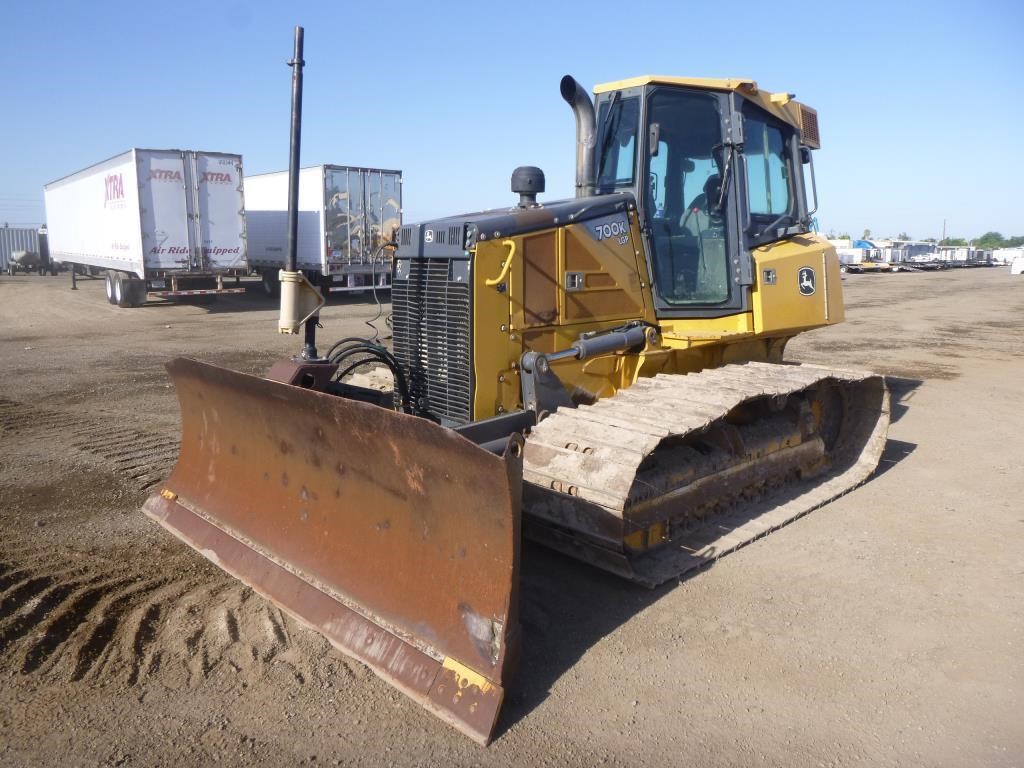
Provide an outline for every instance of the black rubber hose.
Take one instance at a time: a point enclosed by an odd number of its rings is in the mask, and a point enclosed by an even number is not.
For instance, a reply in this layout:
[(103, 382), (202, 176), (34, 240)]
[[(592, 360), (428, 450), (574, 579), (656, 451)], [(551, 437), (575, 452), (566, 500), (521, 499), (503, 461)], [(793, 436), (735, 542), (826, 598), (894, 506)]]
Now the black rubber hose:
[(392, 355), (385, 349), (372, 345), (361, 345), (339, 352), (336, 359), (330, 360), (341, 366), (348, 357), (357, 354), (365, 354), (370, 356), (345, 368), (335, 375), (335, 380), (340, 381), (343, 377), (363, 364), (371, 362), (381, 362), (388, 368), (392, 375), (401, 398), (404, 410), (408, 411), (411, 406), (411, 397), (407, 382), (401, 367)]

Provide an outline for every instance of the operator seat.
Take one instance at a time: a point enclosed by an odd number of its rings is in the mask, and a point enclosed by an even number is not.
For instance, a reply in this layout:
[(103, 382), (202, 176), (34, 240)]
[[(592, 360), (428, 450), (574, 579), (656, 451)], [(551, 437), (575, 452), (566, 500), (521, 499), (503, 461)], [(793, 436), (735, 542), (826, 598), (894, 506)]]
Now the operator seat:
[(721, 211), (711, 209), (719, 200), (722, 186), (720, 174), (712, 174), (705, 182), (702, 192), (695, 197), (687, 208), (681, 223), (682, 228), (692, 233), (695, 237), (699, 237), (701, 231), (709, 229), (713, 226), (721, 226)]
[(693, 199), (682, 219), (681, 228), (696, 240), (698, 247), (698, 257), (694, 277), (694, 299), (710, 303), (721, 303), (728, 299), (730, 288), (728, 283), (729, 273), (725, 243), (725, 222), (723, 212), (716, 207), (722, 192), (721, 176), (713, 173), (705, 182), (702, 192)]

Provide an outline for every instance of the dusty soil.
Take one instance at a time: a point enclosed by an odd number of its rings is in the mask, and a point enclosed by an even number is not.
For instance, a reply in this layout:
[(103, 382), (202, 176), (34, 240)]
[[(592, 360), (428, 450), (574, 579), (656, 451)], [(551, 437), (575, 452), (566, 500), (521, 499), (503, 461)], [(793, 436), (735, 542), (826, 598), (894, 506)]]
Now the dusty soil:
[[(882, 467), (866, 485), (683, 581), (652, 592), (526, 545), (523, 567), (524, 656), (518, 685), (506, 703), (497, 740), (486, 750), (466, 740), (178, 542), (138, 512), (149, 490), (168, 472), (177, 450), (177, 405), (161, 363), (180, 353), (254, 373), (296, 349), (296, 340), (276, 335), (276, 308), (254, 291), (204, 306), (155, 304), (133, 311), (108, 306), (99, 280), (70, 291), (67, 277), (0, 276), (0, 764), (5, 765), (508, 765), (1024, 765), (1024, 469), (1024, 283), (999, 269), (846, 277), (848, 323), (804, 335), (790, 346), (790, 359), (873, 369), (888, 375), (897, 405)], [(376, 308), (367, 297), (332, 300), (324, 315), (325, 339), (365, 332)]]

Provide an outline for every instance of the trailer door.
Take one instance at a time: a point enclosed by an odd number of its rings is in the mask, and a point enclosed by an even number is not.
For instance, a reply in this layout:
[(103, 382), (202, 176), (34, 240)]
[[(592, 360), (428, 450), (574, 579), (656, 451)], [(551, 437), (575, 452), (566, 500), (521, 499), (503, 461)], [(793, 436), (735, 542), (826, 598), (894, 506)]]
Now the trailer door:
[(144, 262), (146, 269), (186, 269), (190, 266), (189, 207), (187, 198), (186, 170), (183, 153), (174, 151), (139, 150), (136, 154)]
[(380, 206), (378, 210), (382, 241), (389, 242), (397, 239), (397, 234), (402, 225), (401, 176), (399, 172), (382, 171), (381, 180)]
[(246, 264), (244, 204), (241, 161), (238, 156), (209, 153), (192, 153), (193, 192), (195, 201), (194, 216), (194, 235), (203, 270), (220, 271), (245, 268)]

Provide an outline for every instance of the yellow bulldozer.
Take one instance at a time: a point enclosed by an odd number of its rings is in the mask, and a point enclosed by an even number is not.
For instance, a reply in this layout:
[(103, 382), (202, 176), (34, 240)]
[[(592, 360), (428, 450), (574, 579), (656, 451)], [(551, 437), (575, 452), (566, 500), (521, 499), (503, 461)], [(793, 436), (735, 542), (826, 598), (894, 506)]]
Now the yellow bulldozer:
[[(317, 355), (307, 283), (295, 271), (282, 272), (284, 328), (306, 322), (305, 354), (273, 365), (265, 379), (181, 358), (168, 364), (180, 400), (182, 433), (179, 463), (144, 507), (147, 515), (443, 719), (483, 744), (489, 741), (521, 647), (517, 603), (521, 535), (649, 587), (681, 576), (854, 488), (875, 470), (885, 440), (890, 397), (881, 376), (782, 362), (787, 341), (798, 333), (843, 320), (840, 267), (833, 247), (810, 231), (814, 192), (811, 150), (819, 146), (816, 113), (787, 94), (766, 92), (751, 80), (644, 76), (597, 86), (593, 98), (569, 75), (560, 88), (576, 119), (576, 194), (569, 199), (543, 203), (544, 175), (532, 166), (515, 169), (509, 207), (403, 226), (393, 247), (393, 345), (350, 338)], [(348, 373), (368, 360), (391, 373), (393, 392), (353, 384)]]

